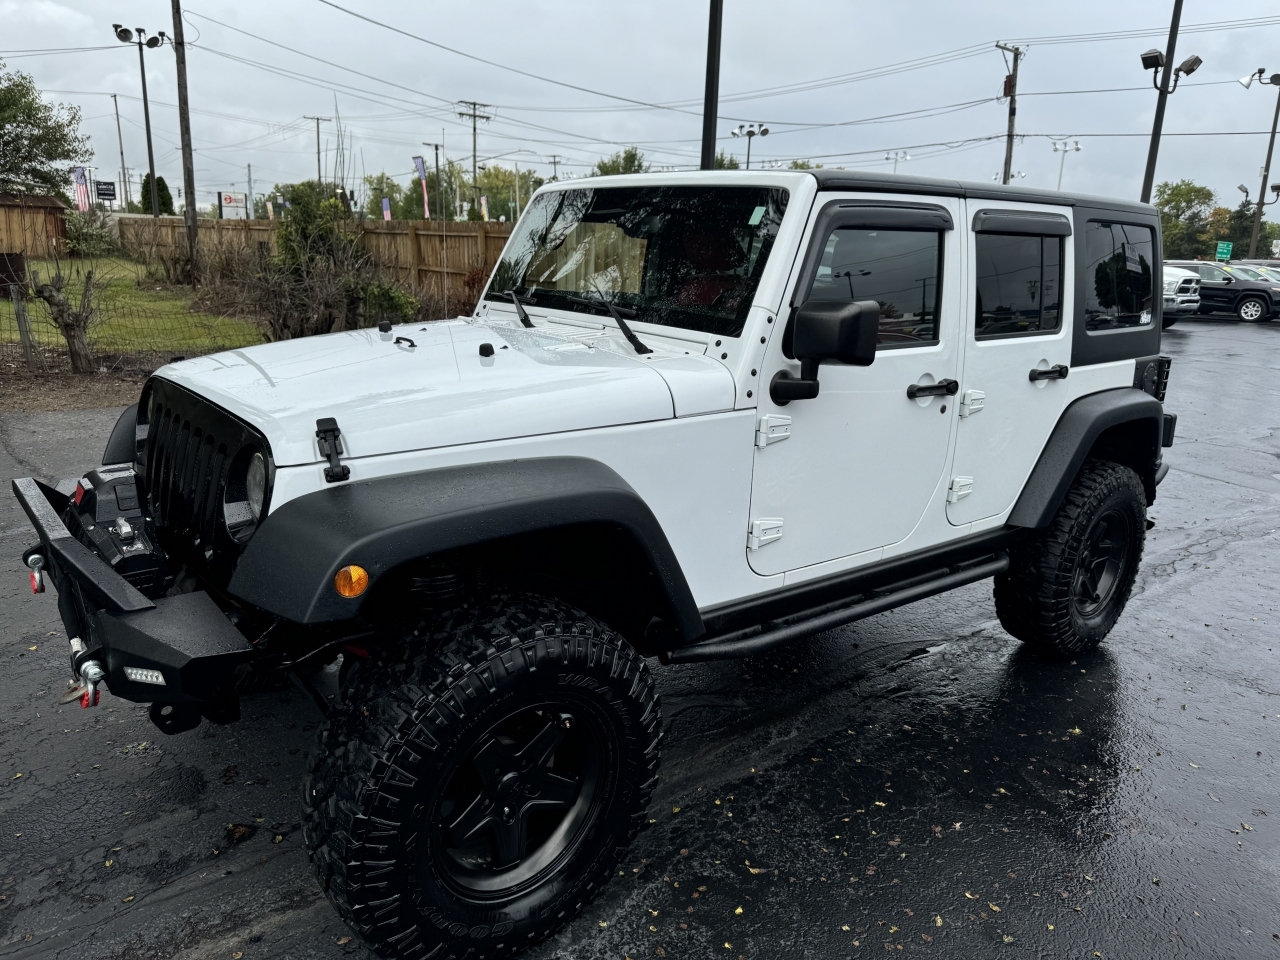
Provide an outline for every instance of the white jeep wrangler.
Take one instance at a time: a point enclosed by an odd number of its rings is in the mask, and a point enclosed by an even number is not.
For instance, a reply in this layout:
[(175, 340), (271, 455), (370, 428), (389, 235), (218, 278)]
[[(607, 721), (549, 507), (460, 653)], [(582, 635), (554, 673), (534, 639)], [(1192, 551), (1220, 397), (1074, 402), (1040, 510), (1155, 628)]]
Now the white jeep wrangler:
[[(118, 697), (151, 704), (151, 718), (166, 733), (239, 718), (238, 693), (265, 676), (291, 674), (326, 714), (305, 788), (306, 838), (323, 885), (346, 920), (375, 950), (392, 957), (496, 957), (546, 938), (602, 890), (644, 820), (659, 768), (660, 717), (651, 665), (745, 656), (974, 581), (995, 577), (995, 610), (1011, 635), (1048, 653), (1083, 655), (1110, 632), (1130, 595), (1175, 419), (1162, 408), (1170, 361), (1161, 355), (1160, 219), (1149, 205), (948, 181), (854, 173), (755, 171), (627, 176), (548, 184), (530, 202), (473, 316), (419, 326), (357, 330), (217, 354), (160, 368), (113, 432), (101, 467), (56, 488), (25, 478), (12, 484), (41, 538), (25, 555), (35, 590), (54, 580), (84, 706), (96, 704), (101, 681)], [(341, 655), (341, 697), (330, 704), (308, 678)]]

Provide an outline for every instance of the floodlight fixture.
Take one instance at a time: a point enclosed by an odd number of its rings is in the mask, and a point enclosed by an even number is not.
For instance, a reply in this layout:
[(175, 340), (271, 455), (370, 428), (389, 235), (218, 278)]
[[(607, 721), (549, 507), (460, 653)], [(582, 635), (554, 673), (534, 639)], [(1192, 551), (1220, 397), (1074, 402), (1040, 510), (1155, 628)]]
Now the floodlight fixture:
[(118, 40), (125, 43), (129, 43), (133, 42), (133, 32), (127, 28), (125, 28), (120, 24), (113, 24), (113, 29)]
[(1238, 81), (1245, 89), (1249, 89), (1255, 80), (1261, 80), (1265, 72), (1265, 68), (1260, 67), (1254, 72), (1245, 77), (1240, 78)]
[(1182, 62), (1177, 68), (1177, 72), (1183, 75), (1188, 76), (1194, 73), (1203, 63), (1202, 59), (1196, 55), (1192, 55)]
[(1243, 184), (1238, 184), (1238, 190), (1244, 194), (1247, 198), (1249, 194), (1249, 190), (1247, 186)]
[(1164, 53), (1157, 49), (1152, 48), (1141, 55), (1141, 59), (1144, 70), (1157, 70), (1163, 67), (1165, 62), (1165, 58)]

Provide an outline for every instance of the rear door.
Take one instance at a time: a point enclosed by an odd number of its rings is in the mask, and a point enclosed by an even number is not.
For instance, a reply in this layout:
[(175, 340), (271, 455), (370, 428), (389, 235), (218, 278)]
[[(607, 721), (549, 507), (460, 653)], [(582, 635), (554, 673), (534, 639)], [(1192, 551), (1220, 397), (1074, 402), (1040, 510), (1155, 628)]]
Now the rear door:
[(947, 506), (947, 520), (956, 525), (992, 518), (1011, 508), (1065, 407), (1068, 394), (1061, 376), (1068, 374), (1071, 355), (1070, 328), (1063, 318), (1071, 316), (1074, 285), (1063, 280), (1074, 275), (1074, 251), (1069, 208), (1021, 205), (1011, 202), (970, 200), (968, 206), (969, 283), (974, 291), (973, 305), (964, 323), (964, 369), (959, 400), (959, 424)]

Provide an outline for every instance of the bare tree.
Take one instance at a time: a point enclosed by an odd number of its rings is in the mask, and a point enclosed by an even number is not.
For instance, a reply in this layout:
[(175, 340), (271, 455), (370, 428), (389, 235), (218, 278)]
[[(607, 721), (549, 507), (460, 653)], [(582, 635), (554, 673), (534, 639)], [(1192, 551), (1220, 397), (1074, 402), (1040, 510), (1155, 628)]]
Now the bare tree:
[(87, 334), (89, 325), (95, 317), (96, 307), (94, 296), (96, 288), (92, 269), (86, 272), (78, 309), (74, 308), (64, 293), (68, 279), (58, 270), (49, 282), (37, 284), (35, 294), (48, 305), (52, 321), (67, 342), (72, 373), (87, 374), (94, 372), (94, 360), (89, 346)]

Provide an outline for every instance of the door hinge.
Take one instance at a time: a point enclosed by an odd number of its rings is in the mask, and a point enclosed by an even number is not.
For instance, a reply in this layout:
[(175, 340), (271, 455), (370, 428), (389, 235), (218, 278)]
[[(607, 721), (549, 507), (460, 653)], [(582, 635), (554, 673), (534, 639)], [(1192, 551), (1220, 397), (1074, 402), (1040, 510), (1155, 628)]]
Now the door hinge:
[(985, 403), (985, 392), (978, 390), (966, 390), (963, 395), (960, 404), (959, 417), (967, 417), (984, 409)]
[(782, 532), (783, 520), (779, 518), (763, 518), (753, 520), (748, 538), (748, 549), (757, 550), (763, 546), (781, 538)]
[(955, 503), (973, 493), (973, 477), (966, 477), (958, 476), (952, 478), (947, 496), (947, 503)]
[(341, 432), (335, 418), (323, 418), (316, 421), (316, 435), (320, 455), (328, 460), (329, 465), (324, 468), (324, 477), (327, 482), (332, 483), (347, 480), (350, 476), (350, 468), (340, 463), (339, 457), (345, 452), (340, 438)]
[(791, 417), (782, 415), (765, 415), (760, 418), (756, 435), (756, 446), (762, 448), (772, 443), (790, 438)]

